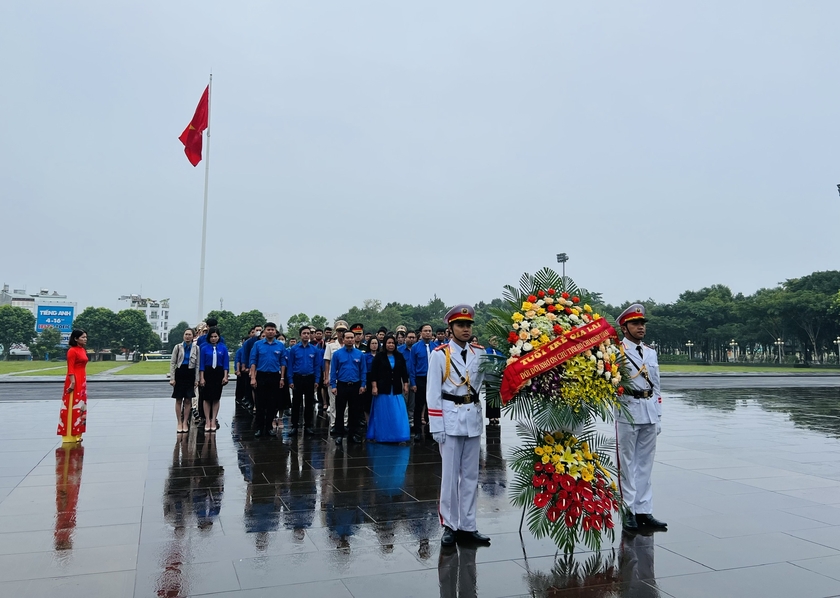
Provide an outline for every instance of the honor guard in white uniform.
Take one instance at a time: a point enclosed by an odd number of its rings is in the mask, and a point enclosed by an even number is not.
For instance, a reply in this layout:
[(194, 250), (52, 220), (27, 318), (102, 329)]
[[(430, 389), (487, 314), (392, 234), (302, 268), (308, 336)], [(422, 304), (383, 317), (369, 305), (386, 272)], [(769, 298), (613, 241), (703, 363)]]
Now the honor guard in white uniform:
[(620, 475), (620, 489), (626, 512), (623, 528), (634, 533), (641, 527), (652, 529), (667, 530), (667, 524), (654, 518), (652, 514), (652, 490), (651, 477), (655, 453), (657, 436), (661, 429), (661, 400), (659, 366), (655, 350), (643, 343), (646, 327), (645, 307), (640, 304), (632, 304), (616, 320), (623, 334), (622, 348), (631, 378), (620, 400), (631, 416), (632, 422), (620, 411), (616, 410), (617, 424), (617, 444)]
[(448, 312), (444, 319), (452, 334), (452, 338), (435, 349), (430, 355), (427, 382), (427, 400), (430, 430), (439, 447), (442, 459), (441, 488), (439, 507), (440, 520), (445, 529), (441, 539), (442, 546), (452, 546), (456, 542), (489, 544), (490, 539), (476, 530), (476, 510), (481, 436), (484, 427), (479, 392), (483, 382), (483, 374), (479, 372), (480, 356), (485, 353), (482, 347), (469, 344), (474, 320), (474, 309), (468, 305), (458, 305)]

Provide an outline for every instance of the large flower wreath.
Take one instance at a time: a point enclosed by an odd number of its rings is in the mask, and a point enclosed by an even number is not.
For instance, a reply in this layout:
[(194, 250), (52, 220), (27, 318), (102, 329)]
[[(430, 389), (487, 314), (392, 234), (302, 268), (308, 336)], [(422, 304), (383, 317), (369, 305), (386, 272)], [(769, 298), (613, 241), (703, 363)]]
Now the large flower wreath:
[(488, 356), (485, 364), (487, 397), (490, 404), (500, 404), (517, 422), (517, 433), (523, 443), (511, 454), (511, 466), (516, 475), (511, 488), (513, 504), (526, 509), (529, 530), (537, 537), (549, 536), (568, 554), (581, 541), (597, 551), (605, 534), (613, 538), (614, 518), (621, 504), (616, 483), (617, 475), (611, 459), (615, 447), (613, 439), (595, 432), (595, 420), (612, 421), (614, 408), (623, 409), (619, 399), (624, 390), (621, 382), (627, 377), (623, 354), (613, 327), (589, 305), (589, 293), (546, 267), (534, 275), (522, 274), (519, 289), (506, 285), (504, 295), (507, 306), (493, 310), (494, 319), (488, 324), (490, 333), (507, 340), (507, 356)]

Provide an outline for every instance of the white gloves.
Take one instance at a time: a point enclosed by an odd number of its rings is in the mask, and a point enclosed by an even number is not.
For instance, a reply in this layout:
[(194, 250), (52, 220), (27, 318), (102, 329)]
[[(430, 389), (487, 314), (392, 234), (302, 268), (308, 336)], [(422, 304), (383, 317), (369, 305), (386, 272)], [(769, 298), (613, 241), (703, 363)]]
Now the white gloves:
[(432, 435), (435, 442), (441, 445), (445, 443), (446, 436), (445, 432), (436, 432), (432, 434)]
[(656, 432), (658, 436), (661, 432), (662, 428), (661, 422), (657, 422), (656, 425)]

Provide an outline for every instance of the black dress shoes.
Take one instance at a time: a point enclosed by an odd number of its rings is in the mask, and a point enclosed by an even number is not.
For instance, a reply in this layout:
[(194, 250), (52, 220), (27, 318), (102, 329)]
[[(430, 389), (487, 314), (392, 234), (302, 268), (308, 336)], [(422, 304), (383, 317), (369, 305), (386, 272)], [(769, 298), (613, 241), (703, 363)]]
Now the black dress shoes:
[(254, 437), (257, 438), (261, 437), (262, 435), (262, 431), (260, 430), (256, 430), (254, 433)]
[(457, 535), (457, 541), (463, 543), (490, 545), (490, 538), (487, 536), (482, 534), (476, 530), (471, 532), (469, 531), (458, 530)]
[(329, 434), (331, 435), (335, 435), (336, 431), (336, 430), (335, 426), (331, 426), (329, 430)]
[(445, 547), (450, 547), (455, 545), (456, 541), (455, 532), (451, 529), (445, 526), (441, 540), (441, 545)]
[(667, 530), (667, 523), (661, 521), (656, 519), (650, 514), (636, 514), (635, 518), (639, 526), (654, 529)]
[(306, 436), (311, 436), (315, 434), (314, 430), (311, 426), (305, 428), (304, 432)]
[(634, 532), (638, 531), (639, 527), (636, 516), (631, 512), (627, 512), (624, 517), (623, 529), (627, 531)]

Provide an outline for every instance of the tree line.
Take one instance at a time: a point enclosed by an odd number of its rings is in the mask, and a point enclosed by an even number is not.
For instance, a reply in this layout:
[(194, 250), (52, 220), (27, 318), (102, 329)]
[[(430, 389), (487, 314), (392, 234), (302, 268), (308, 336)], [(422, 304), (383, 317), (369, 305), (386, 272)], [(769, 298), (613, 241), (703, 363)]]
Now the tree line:
[[(684, 291), (674, 303), (658, 303), (652, 299), (629, 301), (616, 306), (603, 302), (600, 293), (588, 292), (589, 299), (600, 313), (611, 320), (633, 302), (644, 303), (649, 319), (647, 341), (655, 345), (664, 361), (687, 361), (690, 353), (693, 360), (707, 362), (746, 361), (776, 363), (836, 363), (840, 342), (840, 271), (819, 271), (799, 278), (789, 279), (772, 288), (763, 288), (750, 295), (734, 293), (725, 285), (714, 285), (694, 291)], [(98, 352), (104, 349), (137, 350), (142, 353), (163, 348), (170, 351), (181, 339), (189, 323), (181, 321), (169, 330), (169, 342), (162, 344), (141, 311), (128, 309), (117, 312), (101, 307), (88, 307), (77, 316), (73, 326), (88, 331), (90, 348)], [(394, 331), (399, 324), (415, 330), (426, 323), (438, 328), (450, 306), (435, 296), (425, 303), (415, 305), (369, 299), (337, 316), (351, 324), (359, 322), (374, 333), (380, 326)], [(0, 309), (0, 340), (6, 357), (12, 344), (27, 344), (41, 355), (55, 351), (55, 332), (34, 335), (35, 318), (29, 310), (3, 305)], [(230, 350), (237, 348), (252, 326), (265, 323), (265, 314), (255, 309), (237, 314), (227, 310), (213, 310), (205, 318), (216, 318)], [(501, 298), (477, 302), (475, 332), (481, 342), (487, 342), (487, 324), (493, 318), (492, 309), (504, 306)], [(279, 329), (295, 337), (300, 326), (308, 324), (320, 328), (333, 324), (325, 316), (297, 313), (284, 323), (277, 322)]]

